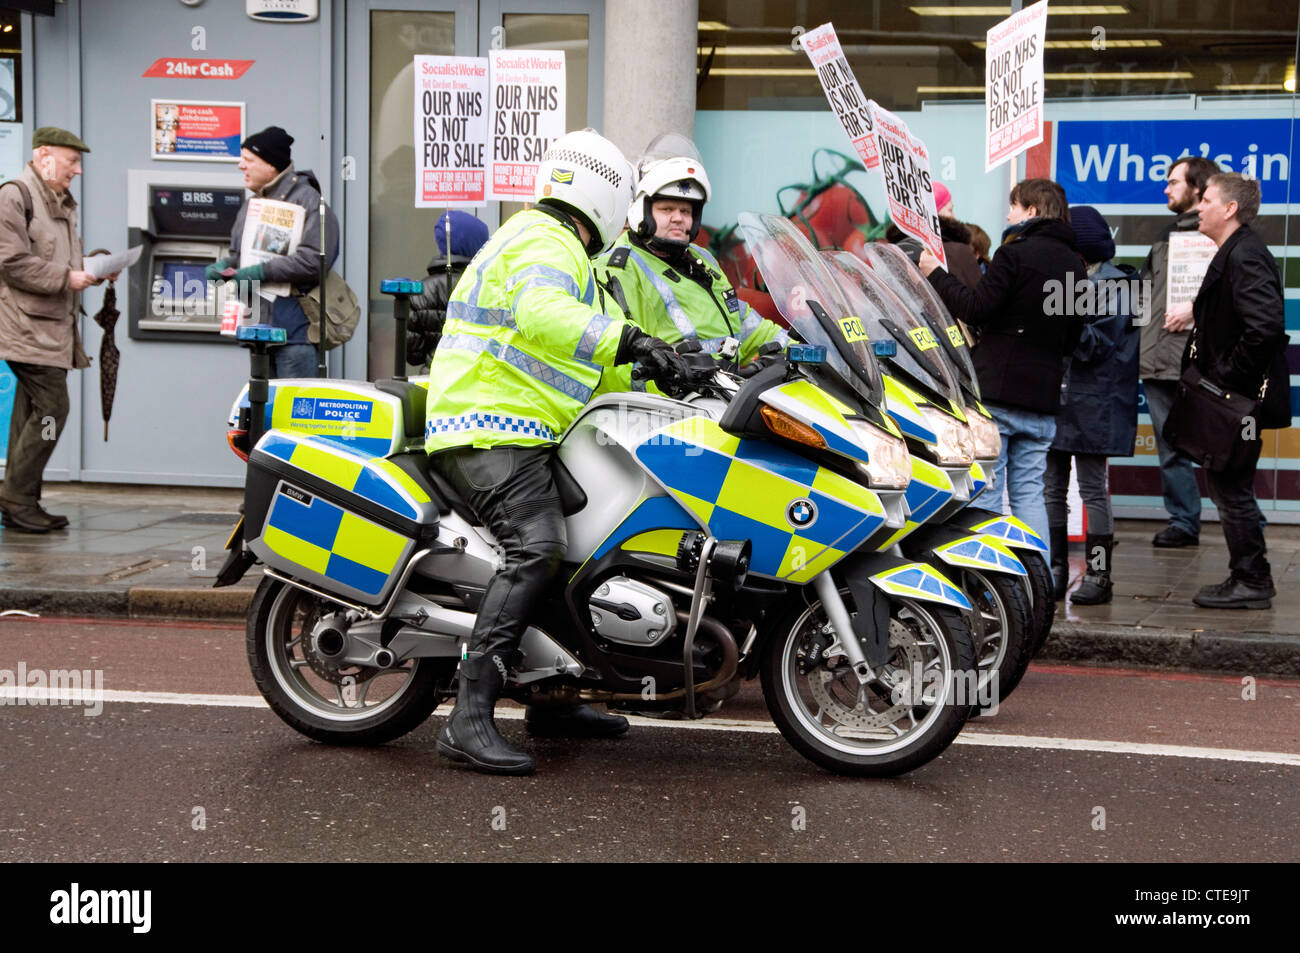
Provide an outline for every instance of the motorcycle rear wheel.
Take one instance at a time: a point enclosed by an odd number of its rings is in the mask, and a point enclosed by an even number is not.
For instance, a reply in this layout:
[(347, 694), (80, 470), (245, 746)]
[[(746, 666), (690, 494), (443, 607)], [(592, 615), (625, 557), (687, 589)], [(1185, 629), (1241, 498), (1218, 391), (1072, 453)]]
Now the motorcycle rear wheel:
[[(804, 674), (799, 669), (816, 637), (824, 633), (835, 639), (819, 599), (807, 604), (798, 599), (777, 615), (766, 636), (761, 659), (762, 686), (769, 711), (780, 732), (800, 753), (818, 765), (836, 773), (864, 777), (894, 777), (929, 762), (947, 748), (965, 724), (971, 710), (968, 698), (958, 705), (957, 677), (974, 669), (975, 655), (969, 626), (961, 613), (948, 607), (908, 600), (894, 601), (890, 624), (890, 656), (878, 677), (862, 686), (846, 661), (834, 664), (838, 642), (831, 643), (824, 659)], [(909, 689), (911, 672), (923, 673), (917, 695)]]
[(379, 745), (404, 735), (426, 720), (447, 693), (455, 672), (456, 660), (418, 658), (388, 669), (334, 665), (311, 650), (310, 632), (323, 611), (332, 612), (340, 607), (269, 577), (261, 582), (250, 607), (247, 624), (246, 647), (253, 678), (273, 712), (297, 731), (319, 742), (343, 745)]

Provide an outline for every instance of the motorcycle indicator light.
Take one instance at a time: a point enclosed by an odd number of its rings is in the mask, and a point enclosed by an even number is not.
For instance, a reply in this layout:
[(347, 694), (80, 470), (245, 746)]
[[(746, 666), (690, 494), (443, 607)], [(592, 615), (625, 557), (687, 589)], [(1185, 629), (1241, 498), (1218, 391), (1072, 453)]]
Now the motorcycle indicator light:
[(783, 438), (818, 449), (826, 449), (825, 438), (813, 428), (774, 408), (765, 405), (760, 408), (760, 413), (765, 424), (772, 433)]
[(228, 444), (231, 450), (242, 460), (247, 463), (249, 454), (248, 445), (248, 431), (241, 429), (228, 429), (226, 433)]
[(979, 413), (977, 409), (967, 406), (965, 410), (965, 415), (970, 423), (975, 445), (975, 458), (982, 460), (998, 459), (1001, 451), (1001, 436), (996, 424), (993, 420)]
[(936, 452), (939, 466), (968, 466), (975, 460), (975, 440), (970, 427), (943, 411), (933, 406), (920, 407), (922, 417), (927, 425), (937, 436)]
[(868, 454), (868, 464), (857, 463), (857, 467), (867, 478), (871, 488), (882, 488), (905, 489), (911, 481), (911, 459), (905, 441), (863, 420), (853, 419), (850, 423), (857, 438)]

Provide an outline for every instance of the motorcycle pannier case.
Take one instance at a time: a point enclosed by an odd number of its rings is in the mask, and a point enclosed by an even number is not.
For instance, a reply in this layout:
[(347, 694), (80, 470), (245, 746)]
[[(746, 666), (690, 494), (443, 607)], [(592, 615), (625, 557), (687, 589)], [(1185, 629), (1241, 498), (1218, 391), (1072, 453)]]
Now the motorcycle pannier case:
[(250, 455), (245, 513), (245, 536), (251, 549), (267, 567), (366, 605), (380, 605), (388, 596), (417, 545), (426, 545), (437, 536), (438, 504), (410, 454), (386, 458), (361, 456), (321, 437), (280, 431), (267, 432)]

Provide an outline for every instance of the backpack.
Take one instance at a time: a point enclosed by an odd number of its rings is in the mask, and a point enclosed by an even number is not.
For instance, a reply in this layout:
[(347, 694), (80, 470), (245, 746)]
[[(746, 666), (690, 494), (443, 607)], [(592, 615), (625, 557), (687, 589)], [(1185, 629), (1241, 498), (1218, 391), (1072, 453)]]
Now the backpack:
[(9, 180), (4, 182), (0, 182), (0, 188), (9, 185), (13, 185), (18, 188), (23, 198), (26, 225), (29, 231), (33, 216), (33, 207), (31, 194), (29, 188), (24, 182), (17, 180)]

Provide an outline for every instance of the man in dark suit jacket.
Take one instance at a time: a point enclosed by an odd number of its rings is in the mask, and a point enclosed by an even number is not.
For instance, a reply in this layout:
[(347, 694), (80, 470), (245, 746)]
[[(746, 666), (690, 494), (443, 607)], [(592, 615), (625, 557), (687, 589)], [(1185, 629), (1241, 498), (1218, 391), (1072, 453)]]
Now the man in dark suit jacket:
[(1206, 377), (1227, 390), (1249, 396), (1265, 394), (1258, 421), (1243, 420), (1241, 436), (1250, 446), (1246, 464), (1221, 472), (1205, 472), (1210, 495), (1218, 508), (1230, 556), (1231, 575), (1225, 582), (1202, 588), (1193, 601), (1199, 606), (1215, 608), (1269, 608), (1275, 591), (1265, 548), (1263, 520), (1255, 498), (1254, 479), (1262, 444), (1261, 429), (1290, 427), (1291, 414), (1282, 287), (1278, 266), (1263, 240), (1248, 226), (1259, 211), (1261, 194), (1258, 182), (1230, 172), (1210, 177), (1198, 208), (1199, 230), (1219, 245), (1194, 303), (1195, 328), (1183, 357), (1184, 370), (1190, 362)]

